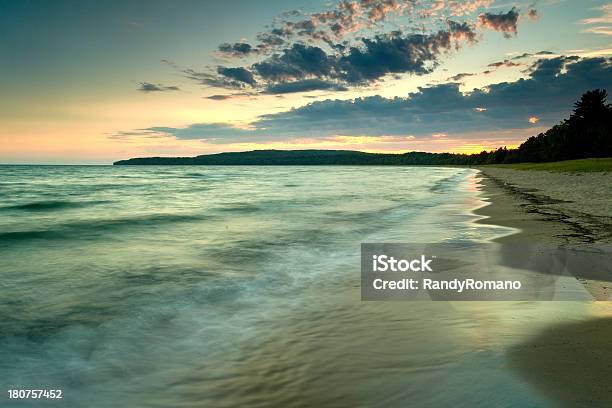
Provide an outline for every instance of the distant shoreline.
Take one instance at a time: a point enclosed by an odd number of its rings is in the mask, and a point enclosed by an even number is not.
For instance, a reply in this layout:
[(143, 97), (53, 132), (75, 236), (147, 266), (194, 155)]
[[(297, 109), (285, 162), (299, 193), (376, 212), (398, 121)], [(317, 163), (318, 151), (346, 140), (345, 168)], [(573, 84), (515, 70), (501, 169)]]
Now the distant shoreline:
[(263, 165), (273, 166), (280, 165), (284, 166), (289, 165), (376, 165), (392, 166), (409, 165), (470, 165), (470, 155), (450, 153), (410, 152), (400, 153), (374, 153), (351, 150), (317, 150), (313, 149), (301, 150), (258, 150), (238, 152), (228, 152), (203, 155), (192, 157), (143, 157), (117, 161), (112, 165)]

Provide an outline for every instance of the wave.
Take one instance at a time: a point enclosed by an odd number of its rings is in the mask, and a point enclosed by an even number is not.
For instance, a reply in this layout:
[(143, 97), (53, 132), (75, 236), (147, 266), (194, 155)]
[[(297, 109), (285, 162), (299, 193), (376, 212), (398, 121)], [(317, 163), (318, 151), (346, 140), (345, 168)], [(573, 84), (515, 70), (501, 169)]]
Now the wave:
[(429, 189), (430, 192), (437, 193), (445, 193), (451, 190), (455, 189), (458, 182), (465, 178), (465, 173), (461, 172), (457, 173), (453, 175), (436, 181)]
[[(134, 307), (148, 305), (152, 296), (156, 296), (156, 303), (184, 304), (185, 298), (197, 290), (204, 291), (198, 287), (203, 286), (208, 292), (198, 294), (198, 299), (188, 299), (191, 303), (195, 300), (206, 303), (209, 299), (199, 298), (210, 292), (223, 301), (223, 295), (229, 292), (223, 288), (238, 284), (232, 279), (224, 278), (220, 274), (202, 267), (186, 267), (151, 265), (146, 265), (137, 269), (127, 268), (106, 268), (104, 283), (98, 283), (99, 287), (104, 289), (95, 293), (88, 293), (88, 284), (80, 282), (70, 288), (75, 291), (85, 291), (88, 295), (49, 308), (40, 313), (30, 313), (32, 303), (22, 299), (28, 297), (25, 291), (15, 293), (7, 297), (0, 309), (1, 314), (6, 317), (0, 320), (0, 349), (2, 340), (11, 337), (20, 337), (34, 341), (43, 341), (70, 327), (89, 327), (93, 328), (117, 318), (127, 317)], [(62, 302), (63, 292), (58, 298)], [(215, 293), (223, 289), (223, 293)], [(223, 285), (219, 282), (223, 278)]]
[(225, 173), (217, 174), (213, 173), (193, 172), (189, 172), (191, 173), (178, 174), (174, 177), (180, 179), (193, 179), (206, 180), (206, 182), (227, 182), (228, 180), (237, 179), (244, 177), (244, 175), (240, 173)]
[(0, 210), (4, 211), (9, 210), (36, 211), (49, 211), (66, 209), (71, 208), (78, 208), (93, 205), (107, 203), (110, 201), (91, 201), (85, 202), (67, 201), (58, 200), (54, 201), (39, 201), (20, 204), (0, 207)]
[(152, 215), (126, 218), (106, 219), (99, 219), (87, 221), (82, 221), (59, 224), (50, 229), (0, 232), (0, 242), (5, 243), (42, 239), (83, 239), (101, 236), (109, 232), (114, 232), (131, 228), (135, 229), (144, 228), (153, 228), (173, 223), (178, 223), (194, 221), (199, 221), (210, 218), (210, 216), (194, 215), (166, 214), (156, 214)]
[(218, 209), (218, 211), (222, 212), (239, 213), (251, 213), (260, 211), (263, 209), (258, 206), (250, 204), (238, 204), (236, 205), (223, 207)]

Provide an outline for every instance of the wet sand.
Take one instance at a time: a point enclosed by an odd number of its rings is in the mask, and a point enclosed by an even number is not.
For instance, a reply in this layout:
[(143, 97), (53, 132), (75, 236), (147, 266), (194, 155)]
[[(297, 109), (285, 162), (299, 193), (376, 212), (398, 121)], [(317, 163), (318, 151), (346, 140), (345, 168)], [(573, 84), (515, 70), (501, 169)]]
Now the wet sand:
[[(612, 243), (612, 173), (572, 174), (490, 168), (482, 168), (483, 190), (491, 204), (478, 210), (477, 214), (487, 216), (480, 223), (501, 225), (517, 228), (517, 233), (497, 239), (502, 243), (532, 242), (571, 245), (584, 245), (590, 243)], [(518, 374), (555, 401), (559, 406), (576, 407), (595, 407), (612, 406), (612, 389), (610, 383), (612, 376), (612, 317), (567, 322), (550, 327), (525, 342), (511, 348), (507, 351), (508, 363)], [(610, 276), (599, 276), (595, 279), (578, 278), (596, 298), (610, 298), (612, 284)], [(609, 311), (611, 302), (594, 302), (593, 305)]]
[(527, 342), (511, 348), (508, 352), (509, 365), (519, 373), (555, 400), (560, 406), (573, 407), (609, 407), (612, 403), (612, 388), (610, 384), (612, 376), (612, 351), (610, 347), (612, 336), (612, 318), (603, 318), (554, 326)]

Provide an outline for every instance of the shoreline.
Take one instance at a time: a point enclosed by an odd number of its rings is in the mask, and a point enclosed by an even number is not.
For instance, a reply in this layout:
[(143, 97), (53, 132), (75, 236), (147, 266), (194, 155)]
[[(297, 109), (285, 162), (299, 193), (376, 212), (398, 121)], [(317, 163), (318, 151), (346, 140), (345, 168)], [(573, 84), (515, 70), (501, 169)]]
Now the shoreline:
[[(529, 383), (560, 406), (569, 407), (606, 406), (612, 402), (612, 390), (608, 383), (612, 375), (612, 350), (609, 346), (609, 340), (612, 336), (612, 313), (605, 313), (603, 317), (555, 324), (528, 340), (512, 347), (506, 351), (508, 366)], [(516, 232), (496, 239), (501, 245), (527, 242), (569, 245), (599, 244), (612, 242), (610, 237), (611, 227), (607, 216), (589, 211), (588, 206), (579, 212), (573, 203), (555, 197), (555, 185), (548, 190), (536, 188), (528, 182), (519, 184), (516, 180), (533, 178), (533, 171), (479, 168), (483, 195), (489, 204), (474, 211), (478, 215), (486, 217), (475, 222), (517, 228)], [(595, 298), (611, 298), (612, 277), (608, 276), (593, 280), (575, 276)], [(579, 182), (575, 175), (554, 175), (553, 179)], [(545, 184), (548, 172), (537, 172), (539, 186)], [(612, 178), (612, 174), (594, 176), (596, 180)], [(606, 307), (609, 302), (592, 302)]]
[(537, 212), (533, 212), (526, 208), (531, 202), (523, 195), (503, 184), (501, 180), (491, 177), (483, 171), (478, 169), (482, 178), (480, 182), (484, 199), (488, 204), (475, 210), (474, 214), (485, 217), (476, 221), (477, 224), (497, 225), (515, 229), (516, 231), (495, 239), (495, 242), (503, 243), (522, 242), (526, 240), (553, 243), (567, 243), (567, 237), (573, 234), (569, 225), (564, 225), (559, 218), (553, 218)]
[[(475, 222), (479, 224), (496, 225), (517, 229), (516, 231), (494, 239), (495, 243), (508, 244), (508, 252), (517, 251), (511, 246), (524, 247), (526, 243), (535, 247), (539, 245), (556, 245), (577, 249), (605, 246), (609, 252), (612, 242), (612, 217), (607, 216), (608, 212), (612, 213), (612, 207), (603, 209), (604, 216), (584, 208), (580, 211), (565, 208), (574, 202), (551, 197), (555, 192), (553, 186), (550, 191), (545, 191), (528, 186), (514, 184), (516, 178), (533, 171), (503, 169), (501, 173), (491, 174), (491, 169), (478, 169), (482, 178), (480, 182), (484, 198), (489, 204), (475, 210), (474, 214), (485, 217)], [(569, 271), (591, 293), (595, 300), (612, 300), (612, 271), (610, 267), (598, 265), (575, 265), (565, 264)], [(546, 180), (546, 172), (538, 172), (537, 177)], [(604, 175), (612, 185), (612, 172)], [(561, 179), (575, 177), (570, 175), (562, 175)], [(517, 253), (512, 255), (519, 258), (525, 254)], [(612, 189), (608, 194), (612, 204)], [(567, 179), (565, 185), (575, 180)], [(560, 175), (554, 175), (558, 180)]]
[(529, 170), (519, 170), (481, 167), (477, 169), (483, 178), (481, 182), (483, 192), (487, 200), (492, 204), (478, 209), (475, 214), (490, 217), (476, 222), (499, 225), (521, 229), (520, 233), (497, 239), (501, 242), (532, 240), (543, 242), (565, 244), (612, 243), (612, 172), (602, 173), (555, 173), (547, 171)]

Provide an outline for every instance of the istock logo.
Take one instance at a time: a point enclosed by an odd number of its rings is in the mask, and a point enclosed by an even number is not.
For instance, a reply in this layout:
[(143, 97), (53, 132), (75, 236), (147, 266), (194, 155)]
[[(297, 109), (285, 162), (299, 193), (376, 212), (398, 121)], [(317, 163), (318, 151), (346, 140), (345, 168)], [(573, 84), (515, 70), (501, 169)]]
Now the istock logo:
[[(612, 248), (611, 244), (569, 246), (565, 245), (533, 243), (501, 243), (457, 241), (440, 243), (362, 243), (360, 260), (361, 278), (361, 299), (365, 301), (433, 300), (438, 301), (537, 301), (546, 300), (591, 301), (594, 295), (583, 285), (582, 279), (587, 268), (589, 274), (599, 271), (612, 276)], [(603, 293), (595, 300), (612, 300), (609, 293)]]
[(434, 272), (429, 265), (433, 260), (433, 258), (427, 259), (425, 255), (421, 255), (420, 259), (397, 259), (393, 256), (381, 255), (373, 255), (373, 259), (372, 270), (375, 272), (405, 272), (409, 271), (418, 272)]

